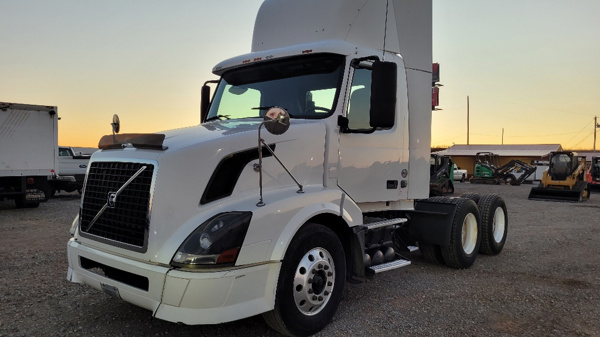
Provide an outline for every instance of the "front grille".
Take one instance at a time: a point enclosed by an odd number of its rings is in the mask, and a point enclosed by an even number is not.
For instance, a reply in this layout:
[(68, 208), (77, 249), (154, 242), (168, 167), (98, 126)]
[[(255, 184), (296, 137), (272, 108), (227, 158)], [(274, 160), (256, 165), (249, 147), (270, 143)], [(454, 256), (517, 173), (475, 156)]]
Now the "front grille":
[[(151, 186), (154, 169), (153, 164), (125, 162), (93, 162), (90, 167), (85, 188), (81, 213), (80, 230), (82, 236), (137, 251), (146, 252), (147, 233), (149, 225), (149, 217)], [(115, 194), (142, 166), (147, 166), (118, 196), (113, 204), (109, 204), (108, 199), (110, 194)], [(107, 206), (98, 219), (89, 227), (92, 221), (105, 205)]]

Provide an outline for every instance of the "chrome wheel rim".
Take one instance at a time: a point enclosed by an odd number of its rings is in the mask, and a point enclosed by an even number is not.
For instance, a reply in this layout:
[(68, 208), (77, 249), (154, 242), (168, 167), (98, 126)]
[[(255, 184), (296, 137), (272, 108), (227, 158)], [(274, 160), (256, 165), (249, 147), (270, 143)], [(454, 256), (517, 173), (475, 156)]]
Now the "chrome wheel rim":
[(299, 264), (296, 269), (293, 285), (294, 300), (297, 307), (304, 315), (310, 316), (315, 315), (325, 308), (331, 296), (335, 283), (335, 267), (332, 256), (325, 248), (313, 248), (303, 256)]

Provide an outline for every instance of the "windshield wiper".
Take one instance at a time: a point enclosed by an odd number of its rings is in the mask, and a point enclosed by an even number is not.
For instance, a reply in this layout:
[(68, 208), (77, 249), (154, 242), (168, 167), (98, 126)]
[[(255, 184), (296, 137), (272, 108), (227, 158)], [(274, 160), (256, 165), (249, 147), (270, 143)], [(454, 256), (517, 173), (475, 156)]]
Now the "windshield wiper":
[(230, 119), (230, 115), (215, 115), (217, 116), (213, 116), (206, 119), (205, 122), (206, 122), (214, 120), (220, 120), (224, 118), (228, 120)]

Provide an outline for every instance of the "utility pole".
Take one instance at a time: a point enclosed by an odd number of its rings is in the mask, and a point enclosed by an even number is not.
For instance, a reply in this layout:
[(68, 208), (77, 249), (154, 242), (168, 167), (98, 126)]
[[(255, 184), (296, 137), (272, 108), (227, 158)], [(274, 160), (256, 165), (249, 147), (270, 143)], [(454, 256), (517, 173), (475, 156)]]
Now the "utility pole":
[(597, 123), (597, 116), (595, 116), (594, 119), (594, 137), (593, 152), (596, 152), (596, 133), (598, 128), (600, 128), (600, 124)]
[(467, 145), (469, 145), (469, 96), (467, 96)]

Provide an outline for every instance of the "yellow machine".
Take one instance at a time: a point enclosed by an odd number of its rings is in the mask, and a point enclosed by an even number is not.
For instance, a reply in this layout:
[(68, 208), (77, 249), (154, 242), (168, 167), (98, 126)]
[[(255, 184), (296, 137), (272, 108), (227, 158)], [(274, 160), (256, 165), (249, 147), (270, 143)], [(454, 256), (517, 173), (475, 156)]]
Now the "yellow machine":
[(579, 202), (589, 199), (589, 189), (588, 184), (584, 178), (586, 170), (586, 163), (585, 158), (578, 159), (577, 153), (571, 152), (550, 152), (550, 163), (549, 167), (544, 173), (539, 186), (532, 188), (528, 199), (553, 200)]

